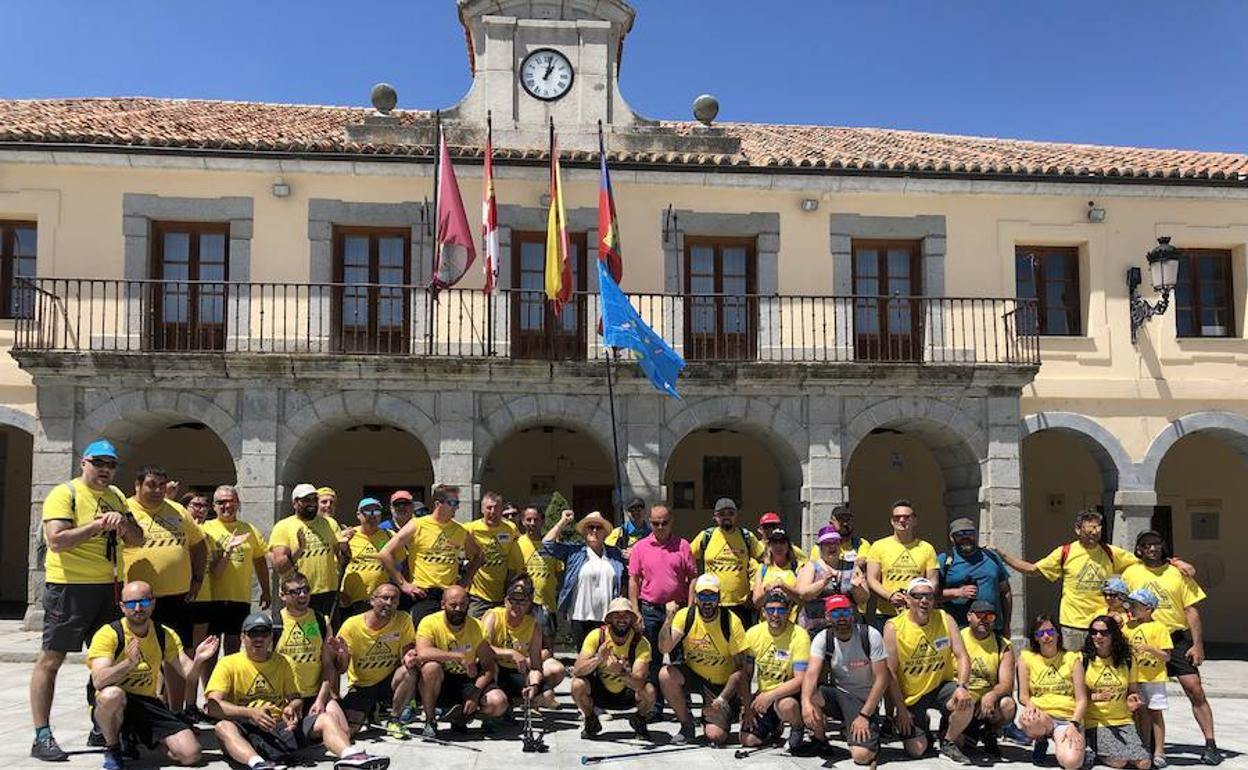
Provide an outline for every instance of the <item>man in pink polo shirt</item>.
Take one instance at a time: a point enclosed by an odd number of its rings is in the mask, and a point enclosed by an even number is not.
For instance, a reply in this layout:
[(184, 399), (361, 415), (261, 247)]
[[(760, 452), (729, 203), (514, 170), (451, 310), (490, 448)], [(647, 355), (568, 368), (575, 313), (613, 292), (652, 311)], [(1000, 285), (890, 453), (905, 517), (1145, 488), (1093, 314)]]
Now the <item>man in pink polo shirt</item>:
[[(629, 559), (629, 597), (635, 611), (641, 616), (644, 626), (644, 634), (654, 651), (658, 651), (658, 636), (667, 616), (669, 606), (673, 608), (686, 605), (688, 601), (690, 583), (696, 576), (696, 568), (689, 542), (673, 535), (673, 515), (667, 506), (659, 504), (652, 507), (650, 513), (651, 534), (636, 543), (632, 548)], [(656, 704), (649, 717), (652, 722), (660, 716), (664, 699), (658, 684), (658, 674), (663, 662), (661, 653), (651, 656), (649, 679), (658, 694)]]

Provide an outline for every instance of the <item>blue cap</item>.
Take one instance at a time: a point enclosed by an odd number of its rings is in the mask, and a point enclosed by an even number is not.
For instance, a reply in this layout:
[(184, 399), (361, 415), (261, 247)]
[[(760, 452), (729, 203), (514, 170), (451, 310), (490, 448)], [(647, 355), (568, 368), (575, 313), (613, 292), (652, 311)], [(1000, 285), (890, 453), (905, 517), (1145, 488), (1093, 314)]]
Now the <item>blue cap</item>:
[(108, 457), (116, 460), (119, 454), (111, 442), (102, 439), (91, 443), (83, 450), (82, 459), (90, 459), (100, 457)]
[(365, 497), (360, 500), (357, 506), (357, 511), (360, 511), (366, 508), (374, 506), (379, 509), (382, 507), (382, 503), (378, 499), (371, 497)]
[(1112, 576), (1105, 580), (1102, 588), (1102, 592), (1111, 592), (1125, 595), (1129, 592), (1129, 588), (1123, 579), (1119, 576)]
[(1147, 588), (1140, 588), (1128, 594), (1128, 600), (1134, 602), (1141, 604), (1155, 610), (1159, 604), (1159, 600), (1156, 594)]

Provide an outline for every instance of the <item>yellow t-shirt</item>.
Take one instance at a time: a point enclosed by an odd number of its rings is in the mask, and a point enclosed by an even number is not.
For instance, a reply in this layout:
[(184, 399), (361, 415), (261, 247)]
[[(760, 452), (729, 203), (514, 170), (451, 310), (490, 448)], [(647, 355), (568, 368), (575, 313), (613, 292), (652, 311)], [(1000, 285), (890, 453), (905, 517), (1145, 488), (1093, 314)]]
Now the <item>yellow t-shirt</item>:
[(269, 547), (286, 547), (293, 553), (298, 547), (298, 531), (305, 530), (306, 546), (297, 562), (297, 567), (308, 579), (311, 594), (319, 594), (338, 590), (339, 581), (338, 574), (337, 543), (340, 527), (336, 520), (319, 515), (306, 522), (297, 515), (293, 514), (275, 523), (269, 536)]
[[(756, 582), (761, 576), (765, 586), (773, 584), (777, 580), (789, 588), (795, 588), (797, 581), (797, 571), (800, 567), (800, 563), (786, 568), (763, 564), (752, 561), (751, 566), (752, 582)], [(789, 616), (791, 622), (796, 622), (799, 614), (799, 604), (795, 602), (792, 607)]]
[(228, 703), (249, 708), (262, 708), (276, 719), (289, 701), (298, 697), (298, 688), (290, 661), (279, 653), (274, 653), (267, 661), (257, 662), (247, 657), (245, 650), (222, 657), (216, 665), (205, 689), (206, 694), (221, 692)]
[(236, 536), (246, 535), (246, 539), (239, 545), (230, 550), (220, 574), (214, 577), (209, 569), (206, 585), (214, 600), (250, 603), (255, 560), (266, 556), (268, 547), (264, 538), (254, 525), (236, 519), (233, 523), (228, 524), (219, 519), (212, 519), (202, 524), (202, 531), (208, 543), (209, 565), (213, 562), (218, 554), (224, 552), (230, 541)]
[[(610, 646), (610, 654), (624, 663), (626, 668), (631, 670), (637, 661), (650, 662), (652, 655), (652, 649), (647, 639), (638, 636), (633, 661), (628, 660), (629, 649), (637, 632), (632, 628), (622, 643), (617, 644), (611, 635), (600, 627), (587, 634), (580, 651), (582, 655), (596, 655), (603, 642), (603, 633), (607, 634), (607, 639)], [(600, 665), (594, 673), (610, 693), (621, 693), (627, 686), (623, 677), (608, 672)]]
[(388, 581), (390, 576), (378, 558), (379, 552), (392, 537), (390, 532), (380, 529), (370, 536), (357, 528), (348, 543), (351, 554), (351, 558), (346, 567), (342, 583), (342, 593), (346, 595), (348, 604), (354, 604), (369, 599), (376, 587)]
[(346, 643), (350, 656), (347, 674), (348, 686), (353, 687), (369, 687), (392, 675), (401, 664), (404, 651), (415, 644), (416, 634), (410, 613), (396, 612), (385, 626), (379, 629), (371, 629), (365, 620), (368, 613), (353, 616), (344, 621), (337, 635)]
[(811, 641), (808, 632), (804, 629), (791, 623), (779, 634), (774, 634), (764, 620), (746, 632), (744, 643), (747, 653), (753, 659), (758, 679), (759, 692), (766, 692), (785, 683), (805, 670), (809, 661)]
[(954, 680), (956, 674), (951, 641), (949, 637), (946, 622), (947, 614), (942, 610), (933, 610), (927, 624), (920, 626), (911, 621), (908, 612), (898, 615), (888, 621), (896, 628), (896, 641), (899, 660), (898, 670), (900, 687), (907, 705), (912, 705), (924, 695), (938, 687), (941, 683)]
[(1021, 659), (1027, 664), (1029, 689), (1031, 704), (1036, 708), (1055, 718), (1068, 720), (1073, 718), (1075, 704), (1074, 675), (1073, 667), (1075, 662), (1081, 658), (1081, 653), (1059, 650), (1053, 658), (1046, 658), (1041, 654), (1027, 650), (1022, 650)]
[(204, 536), (199, 526), (181, 505), (171, 500), (165, 500), (155, 509), (147, 510), (136, 497), (129, 497), (126, 503), (136, 522), (143, 531), (144, 541), (139, 547), (124, 546), (122, 553), (127, 581), (143, 580), (151, 585), (154, 597), (184, 594), (189, 590), (192, 575), (189, 548), (203, 540)]
[[(698, 609), (686, 608), (679, 609), (673, 619), (671, 629), (684, 631), (687, 614), (693, 611), (694, 619), (689, 631), (681, 640), (680, 645), (683, 651), (685, 662), (692, 670), (714, 685), (724, 685), (734, 670), (733, 657), (746, 651), (745, 642), (745, 631), (739, 619), (734, 613), (729, 612), (729, 638), (725, 640), (718, 615), (708, 622), (704, 621)], [(720, 613), (726, 612), (721, 606)]]
[[(160, 691), (163, 663), (176, 661), (183, 649), (178, 635), (168, 627), (164, 626), (164, 650), (161, 649), (154, 625), (150, 621), (146, 635), (140, 638), (140, 661), (125, 676), (118, 685), (125, 692), (154, 699)], [(111, 624), (99, 628), (92, 636), (87, 654), (88, 670), (93, 659), (106, 658), (110, 666), (125, 655), (125, 649), (135, 636), (128, 620), (121, 620), (124, 637), (119, 647), (117, 635)]]
[[(416, 632), (417, 637), (429, 640), (435, 648), (449, 652), (463, 653), (475, 650), (485, 641), (484, 629), (479, 620), (470, 616), (466, 618), (464, 626), (457, 632), (449, 627), (443, 610), (422, 619)], [(459, 661), (444, 663), (444, 669), (450, 673), (463, 674), (467, 672)]]
[(638, 542), (649, 534), (629, 538), (625, 536), (623, 526), (613, 528), (604, 539), (604, 544), (618, 548), (623, 551), (635, 546)]
[(978, 640), (969, 627), (962, 629), (960, 633), (970, 661), (970, 675), (968, 683), (968, 691), (978, 700), (995, 687), (999, 682), (999, 671), (1003, 654), (1013, 648), (1009, 639), (1001, 638), (991, 632), (985, 640)]
[(1127, 568), (1123, 573), (1123, 578), (1131, 591), (1141, 588), (1148, 588), (1158, 597), (1159, 603), (1152, 620), (1159, 622), (1169, 631), (1187, 630), (1188, 626), (1184, 609), (1205, 599), (1206, 595), (1202, 588), (1192, 579), (1187, 577), (1174, 566), (1167, 564), (1157, 568), (1149, 568), (1141, 562)]
[(1132, 648), (1133, 673), (1138, 681), (1144, 683), (1167, 682), (1166, 660), (1160, 659), (1142, 650), (1140, 646), (1145, 645), (1164, 650), (1172, 650), (1173, 644), (1170, 633), (1163, 624), (1155, 619), (1150, 621), (1137, 623), (1129, 622), (1121, 628)]
[(408, 546), (409, 574), (413, 583), (420, 588), (447, 588), (458, 580), (460, 559), (464, 556), (467, 532), (464, 526), (454, 519), (440, 524), (433, 515), (418, 518)]
[[(514, 650), (526, 656), (530, 655), (531, 643), (535, 627), (535, 616), (531, 613), (526, 614), (517, 628), (510, 627), (507, 622), (506, 606), (490, 609), (482, 620), (483, 628), (487, 618), (493, 617), (493, 625), (488, 641), (492, 647)], [(497, 659), (499, 666), (513, 670), (517, 668), (513, 661), (507, 658), (501, 657)]]
[[(322, 652), (324, 639), (314, 611), (310, 609), (302, 616), (297, 618), (283, 608), (281, 612), (282, 630), (276, 646), (276, 651), (286, 657), (290, 662), (299, 694), (305, 698), (315, 697), (319, 692), (323, 677)], [(326, 634), (332, 634), (332, 630), (326, 620)]]
[(564, 568), (563, 562), (553, 557), (541, 555), (541, 539), (535, 540), (525, 535), (520, 535), (517, 540), (524, 564), (524, 569), (533, 581), (535, 592), (535, 602), (545, 608), (553, 610), (556, 606), (559, 577)]
[[(905, 591), (911, 580), (920, 577), (926, 577), (929, 570), (938, 570), (937, 556), (932, 546), (924, 540), (918, 538), (904, 545), (894, 535), (877, 541), (871, 545), (867, 559), (869, 563), (877, 563), (881, 565), (881, 583), (890, 594), (897, 591)], [(877, 612), (887, 616), (897, 616), (897, 610), (886, 600), (877, 601)]]
[[(1128, 664), (1113, 666), (1112, 659), (1094, 656), (1087, 665), (1085, 679), (1089, 697), (1089, 703), (1086, 715), (1087, 726), (1092, 727), (1129, 725), (1134, 721), (1126, 702), (1129, 692), (1129, 684), (1137, 681)], [(1099, 700), (1095, 697), (1098, 693), (1108, 696), (1109, 700)]]
[(713, 527), (703, 552), (703, 543), (706, 538), (705, 533), (699, 533), (691, 543), (691, 551), (695, 562), (704, 567), (705, 572), (717, 576), (721, 587), (721, 606), (730, 607), (748, 603), (751, 590), (750, 577), (750, 561), (763, 559), (764, 547), (755, 535), (749, 535), (749, 549), (741, 528), (734, 528), (726, 538), (721, 527)]
[(482, 518), (466, 524), (465, 529), (474, 538), (482, 553), (483, 563), (474, 575), (470, 591), (470, 595), (492, 602), (503, 602), (508, 573), (517, 574), (524, 570), (524, 560), (517, 543), (517, 531), (514, 525), (505, 520), (491, 528)]
[[(76, 478), (67, 484), (58, 484), (44, 499), (41, 522), (66, 521), (72, 530), (85, 525), (104, 513), (115, 512), (128, 513), (124, 495), (114, 485), (105, 490), (93, 490), (80, 479)], [(106, 557), (108, 533), (101, 533), (67, 550), (57, 552), (47, 548), (45, 559), (45, 582), (57, 584), (105, 584), (114, 582), (125, 572), (118, 570), (115, 576), (115, 563)], [(118, 537), (118, 551), (123, 547)]]
[(1034, 565), (1042, 575), (1051, 582), (1062, 581), (1062, 590), (1059, 618), (1062, 625), (1078, 628), (1087, 628), (1095, 617), (1106, 612), (1107, 605), (1101, 592), (1105, 580), (1110, 576), (1121, 573), (1129, 566), (1138, 562), (1135, 556), (1116, 546), (1108, 546), (1109, 554), (1099, 546), (1088, 550), (1077, 540), (1070, 544), (1067, 559), (1063, 568), (1061, 561), (1062, 545)]

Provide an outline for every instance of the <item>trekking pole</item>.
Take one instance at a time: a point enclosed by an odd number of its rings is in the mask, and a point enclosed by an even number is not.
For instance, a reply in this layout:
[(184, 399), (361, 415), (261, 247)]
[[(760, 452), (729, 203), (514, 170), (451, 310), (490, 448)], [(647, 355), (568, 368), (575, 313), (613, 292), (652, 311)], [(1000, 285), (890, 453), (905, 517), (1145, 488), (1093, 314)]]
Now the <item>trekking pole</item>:
[(532, 721), (532, 716), (531, 697), (527, 696), (524, 699), (525, 716), (522, 737), (522, 751), (525, 753), (546, 753), (549, 749), (543, 738), (535, 736), (533, 732)]
[(682, 747), (636, 751), (612, 755), (582, 755), (581, 760), (582, 765), (598, 764), (609, 761), (642, 758), (663, 754), (680, 752), (704, 747), (697, 745), (687, 745)]
[[(437, 738), (429, 738), (416, 731), (404, 726), (402, 730), (408, 737), (442, 746), (466, 750), (476, 753), (482, 753), (483, 749)], [(384, 734), (387, 730), (386, 726), (375, 723), (368, 723), (364, 725), (364, 729), (371, 729), (380, 731)]]
[(745, 759), (757, 753), (777, 747), (773, 744), (766, 744), (748, 749), (739, 749), (734, 752), (734, 759)]

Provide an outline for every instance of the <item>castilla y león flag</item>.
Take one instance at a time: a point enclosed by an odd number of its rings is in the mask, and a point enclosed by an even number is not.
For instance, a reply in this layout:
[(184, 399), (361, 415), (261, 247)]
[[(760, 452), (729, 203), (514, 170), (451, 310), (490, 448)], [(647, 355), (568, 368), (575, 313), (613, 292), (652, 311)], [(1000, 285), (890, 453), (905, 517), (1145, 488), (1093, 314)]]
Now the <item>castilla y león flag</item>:
[(447, 142), (443, 134), (440, 145), (440, 177), (438, 182), (437, 235), (434, 270), (431, 284), (434, 289), (446, 288), (455, 285), (467, 271), (475, 259), (475, 245), (450, 157)]

